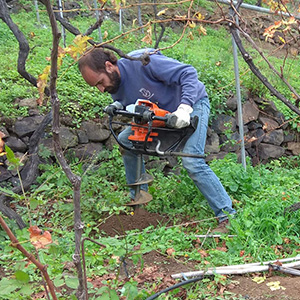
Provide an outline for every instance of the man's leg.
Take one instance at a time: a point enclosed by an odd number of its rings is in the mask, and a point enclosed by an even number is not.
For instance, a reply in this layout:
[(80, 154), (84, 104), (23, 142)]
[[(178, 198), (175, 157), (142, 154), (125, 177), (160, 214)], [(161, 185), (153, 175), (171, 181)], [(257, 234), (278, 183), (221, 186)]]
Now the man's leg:
[[(218, 178), (206, 163), (204, 159), (187, 157), (183, 157), (182, 162), (189, 175), (197, 187), (207, 200), (219, 221), (222, 222), (228, 218), (224, 211), (229, 214), (233, 214), (237, 212), (232, 207), (232, 201)], [(197, 115), (199, 118), (199, 122), (196, 130), (188, 140), (182, 152), (193, 154), (204, 154), (204, 153), (210, 108), (208, 98), (203, 98), (196, 103), (193, 108), (193, 112), (191, 116)]]
[[(138, 165), (138, 160), (141, 157), (132, 151), (124, 149), (122, 149), (122, 155), (125, 169), (126, 177), (127, 184), (131, 184), (136, 182), (139, 178), (137, 178), (138, 170), (137, 170), (139, 163)], [(133, 133), (131, 129), (131, 127), (128, 127), (118, 135), (118, 138), (121, 143), (128, 148), (132, 148), (133, 147), (132, 142), (127, 138)], [(131, 188), (130, 189), (130, 195), (131, 199), (135, 199), (135, 189)], [(144, 184), (139, 187), (144, 191), (148, 191), (148, 184)], [(141, 166), (141, 174), (145, 173), (145, 166), (143, 161), (142, 159)]]

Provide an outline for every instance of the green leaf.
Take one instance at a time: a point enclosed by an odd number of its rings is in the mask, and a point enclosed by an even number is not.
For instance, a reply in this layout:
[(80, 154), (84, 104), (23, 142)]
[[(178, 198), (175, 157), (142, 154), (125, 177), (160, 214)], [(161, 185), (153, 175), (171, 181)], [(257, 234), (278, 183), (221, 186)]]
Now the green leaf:
[(95, 299), (98, 300), (119, 300), (119, 298), (115, 290), (110, 290), (112, 289), (107, 288), (105, 292), (100, 296)]
[(0, 296), (10, 295), (13, 292), (17, 289), (19, 288), (19, 286), (18, 282), (14, 279), (3, 278), (0, 282)]
[(12, 164), (16, 167), (20, 165), (20, 160), (17, 158), (16, 157), (11, 149), (6, 144), (5, 147), (6, 156), (9, 162)]
[(36, 209), (39, 203), (37, 199), (30, 199), (30, 208), (34, 210), (35, 209)]
[(60, 286), (64, 285), (65, 282), (64, 281), (61, 277), (57, 277), (59, 278), (55, 278), (53, 281), (53, 282), (56, 287), (60, 287)]
[(30, 278), (29, 279), (29, 275), (23, 271), (21, 270), (19, 270), (14, 273), (14, 274), (17, 280), (21, 281), (25, 283), (28, 283)]
[(25, 284), (27, 285), (23, 285), (21, 289), (19, 291), (20, 294), (25, 295), (31, 295), (32, 293), (32, 286), (29, 284)]
[(74, 278), (68, 277), (66, 278), (65, 279), (65, 283), (68, 287), (73, 289), (77, 289), (79, 282), (78, 283), (78, 278), (72, 277)]

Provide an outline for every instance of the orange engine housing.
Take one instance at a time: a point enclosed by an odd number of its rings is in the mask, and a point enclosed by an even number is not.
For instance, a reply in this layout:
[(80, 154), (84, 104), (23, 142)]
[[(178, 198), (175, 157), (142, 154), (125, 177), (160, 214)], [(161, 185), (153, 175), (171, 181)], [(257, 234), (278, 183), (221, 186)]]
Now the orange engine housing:
[[(130, 140), (136, 142), (145, 142), (145, 140), (148, 133), (148, 135), (147, 142), (151, 142), (153, 141), (152, 137), (158, 136), (158, 133), (153, 131), (149, 132), (148, 128), (149, 122), (147, 122), (139, 124), (136, 122), (132, 122), (131, 124), (131, 128), (133, 132), (134, 133), (127, 138)], [(154, 116), (160, 117), (164, 117), (171, 112), (168, 111), (163, 109), (161, 109), (154, 103), (148, 100), (138, 100), (136, 106), (135, 111), (141, 111), (141, 112), (146, 110), (152, 112)], [(166, 125), (164, 121), (157, 120), (153, 120), (151, 126), (151, 127), (155, 128), (160, 127), (165, 127)]]

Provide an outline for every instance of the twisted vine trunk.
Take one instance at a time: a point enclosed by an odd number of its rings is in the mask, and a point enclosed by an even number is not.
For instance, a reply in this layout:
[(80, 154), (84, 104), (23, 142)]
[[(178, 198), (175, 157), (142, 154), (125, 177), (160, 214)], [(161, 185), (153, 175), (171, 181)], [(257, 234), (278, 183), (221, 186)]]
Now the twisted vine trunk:
[(79, 286), (76, 295), (79, 300), (86, 300), (85, 285), (85, 281), (83, 273), (80, 254), (82, 233), (84, 226), (81, 220), (80, 195), (81, 178), (73, 173), (64, 156), (60, 143), (59, 134), (60, 130), (59, 117), (60, 102), (58, 98), (56, 89), (57, 73), (58, 46), (61, 35), (58, 30), (55, 16), (51, 4), (49, 0), (40, 0), (46, 7), (51, 25), (53, 38), (53, 43), (51, 55), (51, 63), (50, 86), (50, 96), (53, 112), (53, 124), (52, 128), (54, 149), (55, 151), (56, 157), (66, 175), (70, 181), (73, 187), (74, 218), (75, 244), (75, 252), (73, 256), (73, 260), (77, 270), (79, 282)]

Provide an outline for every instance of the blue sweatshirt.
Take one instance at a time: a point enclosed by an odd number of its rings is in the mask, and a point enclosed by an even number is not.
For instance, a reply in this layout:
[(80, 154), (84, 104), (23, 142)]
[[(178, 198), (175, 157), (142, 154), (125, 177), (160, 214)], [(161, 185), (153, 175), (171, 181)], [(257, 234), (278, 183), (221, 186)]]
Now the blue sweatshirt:
[[(195, 68), (190, 65), (184, 64), (174, 59), (164, 56), (160, 52), (150, 55), (150, 63), (144, 67), (141, 61), (135, 61), (122, 58), (118, 60), (117, 64), (120, 71), (121, 79), (121, 83), (117, 93), (111, 95), (114, 101), (118, 101), (125, 106), (135, 103), (139, 99), (145, 99), (157, 104), (161, 108), (173, 113), (181, 103), (186, 104), (191, 106), (200, 99), (207, 96), (204, 84), (198, 80), (197, 72)], [(128, 55), (134, 57), (140, 57), (145, 51), (150, 52), (155, 49), (141, 49), (129, 53)]]

